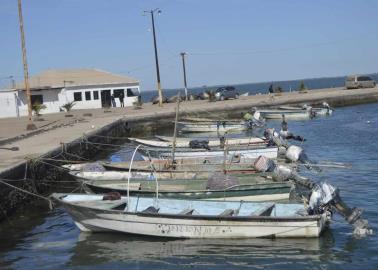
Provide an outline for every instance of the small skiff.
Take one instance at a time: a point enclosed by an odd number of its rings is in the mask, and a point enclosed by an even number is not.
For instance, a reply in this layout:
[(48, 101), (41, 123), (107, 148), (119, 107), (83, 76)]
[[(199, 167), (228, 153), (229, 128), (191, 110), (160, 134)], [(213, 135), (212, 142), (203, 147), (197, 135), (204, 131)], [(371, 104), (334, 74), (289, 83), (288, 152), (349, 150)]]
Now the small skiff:
[(267, 237), (273, 238), (296, 237), (319, 237), (327, 222), (326, 214), (316, 215), (309, 215), (303, 204), (286, 204), (267, 202), (262, 203), (238, 201), (218, 201), (171, 199), (164, 198), (160, 199), (139, 197), (121, 197), (117, 200), (104, 200), (104, 195), (72, 194), (54, 193), (50, 197), (63, 206), (73, 219), (78, 228), (82, 231), (105, 232), (109, 231), (149, 236), (177, 238), (244, 238)]
[[(256, 138), (252, 137), (250, 138), (240, 138), (226, 139), (225, 144), (228, 146), (240, 146), (261, 145), (266, 145), (267, 141), (261, 138)], [(165, 141), (153, 140), (133, 138), (128, 138), (129, 140), (139, 144), (142, 144), (147, 146), (156, 147), (163, 147), (172, 148), (173, 142), (169, 141)], [(192, 139), (184, 140), (178, 139), (177, 138), (175, 147), (178, 148), (189, 148), (190, 146), (190, 141), (195, 140), (197, 139), (193, 138)], [(219, 147), (221, 143), (219, 139), (217, 140), (207, 140), (208, 142), (209, 147)]]
[(311, 118), (311, 113), (310, 111), (302, 110), (284, 110), (276, 109), (273, 109), (269, 110), (258, 110), (264, 118), (269, 119), (282, 119), (282, 115), (286, 116), (285, 117), (285, 119), (307, 119)]
[(194, 132), (217, 132), (222, 133), (229, 132), (244, 131), (250, 129), (249, 125), (245, 123), (240, 124), (232, 124), (234, 123), (226, 124), (228, 123), (222, 124), (223, 123), (218, 124), (210, 123), (206, 124), (192, 123), (187, 122), (183, 124), (182, 123), (183, 127), (180, 129), (182, 133), (183, 132), (187, 133)]
[[(175, 151), (174, 156), (178, 158), (215, 158), (222, 158), (226, 157), (226, 160), (231, 160), (238, 156), (241, 159), (255, 159), (261, 156), (265, 156), (269, 158), (276, 159), (278, 154), (278, 147), (254, 147), (249, 149), (242, 149), (244, 148), (236, 149), (232, 148), (227, 150), (220, 149), (218, 150), (204, 151), (204, 149), (188, 149), (184, 151), (180, 149), (180, 150)], [(142, 159), (148, 160), (150, 155), (152, 158), (167, 159), (172, 158), (172, 150), (169, 150), (161, 148), (151, 148), (141, 148), (137, 150), (144, 154), (142, 154)]]
[[(190, 160), (179, 159), (172, 163), (172, 160), (152, 160), (151, 162), (147, 160), (139, 161), (133, 161), (131, 168), (132, 171), (143, 171), (170, 172), (181, 172), (185, 171), (190, 172), (215, 171), (220, 171), (228, 173), (251, 173), (256, 172), (252, 162), (248, 163), (206, 163), (195, 163), (196, 159), (189, 159)], [(127, 161), (128, 162), (105, 162), (101, 163), (103, 167), (107, 170), (122, 171), (129, 171), (131, 163)], [(188, 162), (191, 160), (194, 162), (192, 163)]]
[[(134, 180), (154, 180), (155, 178), (162, 179), (201, 179), (206, 178), (214, 174), (215, 171), (189, 172), (185, 171), (173, 172), (175, 171), (167, 172), (160, 172), (136, 171), (132, 171), (130, 175), (128, 171), (103, 171), (99, 172), (95, 171), (70, 171), (69, 174), (79, 181), (94, 180), (121, 180), (126, 181), (129, 177)], [(250, 173), (257, 173), (254, 171)]]
[[(314, 107), (316, 108), (312, 108), (312, 111), (316, 113), (316, 116), (321, 116), (330, 115), (334, 112), (333, 111), (331, 108), (318, 108)], [(302, 107), (288, 106), (282, 106), (278, 108), (284, 110), (294, 110), (303, 111), (307, 109)]]
[[(273, 182), (261, 177), (251, 178), (242, 177), (237, 179), (234, 184), (231, 182), (225, 186), (221, 181), (216, 187), (210, 187), (208, 179), (198, 180), (164, 180), (158, 181), (158, 188), (159, 198), (200, 199), (204, 199), (209, 200), (213, 199), (232, 200), (257, 201), (273, 201), (288, 200), (293, 184), (289, 182)], [(123, 180), (119, 181), (113, 181), (107, 180), (105, 181), (83, 181), (84, 189), (90, 193), (104, 194), (110, 192), (117, 192), (123, 195), (127, 195), (128, 186), (130, 187), (129, 193), (134, 196), (147, 197), (154, 197), (156, 193), (156, 181), (146, 180), (135, 180), (129, 183)], [(223, 179), (218, 180), (223, 181)]]

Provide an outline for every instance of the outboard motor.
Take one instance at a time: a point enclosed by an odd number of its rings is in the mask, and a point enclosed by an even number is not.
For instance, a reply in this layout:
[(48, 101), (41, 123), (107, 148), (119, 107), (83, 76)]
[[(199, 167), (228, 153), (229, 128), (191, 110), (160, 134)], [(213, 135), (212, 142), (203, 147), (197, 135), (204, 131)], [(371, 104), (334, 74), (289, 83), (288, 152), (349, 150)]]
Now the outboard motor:
[(327, 212), (331, 214), (331, 210), (334, 209), (345, 218), (346, 221), (354, 227), (354, 234), (358, 236), (363, 236), (372, 234), (372, 230), (369, 226), (368, 221), (362, 218), (362, 210), (357, 208), (349, 208), (340, 197), (339, 190), (331, 185), (325, 182), (317, 184), (309, 179), (299, 175), (292, 169), (286, 166), (278, 165), (272, 160), (263, 156), (259, 156), (254, 163), (256, 170), (260, 172), (270, 172), (273, 178), (280, 181), (292, 179), (295, 183), (303, 186), (311, 190), (309, 201), (308, 214), (321, 214)]
[(303, 149), (301, 147), (294, 145), (292, 145), (288, 147), (286, 152), (285, 157), (292, 162), (299, 162), (305, 165), (305, 167), (311, 170), (312, 169), (314, 169), (319, 172), (322, 170), (317, 166), (316, 167), (316, 162), (310, 161)]
[[(255, 127), (263, 127), (265, 124), (265, 119), (262, 117), (260, 112), (259, 111), (255, 111), (252, 117), (248, 117), (247, 123), (250, 128)], [(247, 119), (246, 116), (245, 119)]]
[(309, 106), (306, 108), (306, 111), (308, 111), (310, 115), (311, 120), (312, 118), (316, 117), (316, 112), (311, 108), (313, 107)]
[(309, 206), (308, 210), (309, 214), (320, 214), (331, 210), (331, 208), (335, 209), (338, 213), (344, 217), (346, 221), (354, 227), (353, 233), (358, 236), (365, 236), (373, 233), (372, 229), (369, 226), (368, 221), (362, 218), (362, 209), (356, 208), (351, 208), (347, 206), (341, 198), (339, 194), (339, 190), (326, 182), (323, 182), (318, 185), (316, 185), (311, 194), (309, 201)]
[(260, 172), (271, 173), (272, 178), (277, 181), (286, 181), (291, 179), (293, 180), (298, 184), (302, 186), (311, 190), (315, 185), (314, 183), (307, 178), (301, 176), (296, 173), (296, 171), (289, 167), (282, 165), (277, 165), (273, 160), (268, 158), (264, 156), (260, 156), (255, 160), (254, 165), (255, 169)]
[(327, 109), (327, 114), (331, 114), (332, 111), (334, 111), (334, 107), (333, 109), (327, 102), (323, 102), (322, 105), (323, 107)]
[(264, 137), (268, 140), (270, 145), (275, 145), (279, 147), (281, 147), (288, 148), (289, 146), (286, 140), (280, 136), (280, 134), (274, 130), (274, 128), (270, 129), (265, 129), (264, 133)]

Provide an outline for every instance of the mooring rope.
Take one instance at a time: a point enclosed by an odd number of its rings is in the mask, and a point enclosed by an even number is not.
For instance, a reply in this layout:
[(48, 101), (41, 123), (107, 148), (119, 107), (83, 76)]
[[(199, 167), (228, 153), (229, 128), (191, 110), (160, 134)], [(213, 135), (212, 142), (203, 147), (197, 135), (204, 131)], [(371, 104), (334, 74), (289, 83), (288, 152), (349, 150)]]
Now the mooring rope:
[(38, 194), (33, 193), (28, 191), (15, 186), (10, 184), (4, 181), (11, 179), (6, 179), (0, 178), (0, 183), (1, 183), (9, 187), (13, 188), (17, 190), (25, 193), (29, 195), (37, 197), (41, 199), (47, 200), (49, 203), (49, 207), (51, 211), (53, 208), (52, 202), (51, 199), (48, 198)]

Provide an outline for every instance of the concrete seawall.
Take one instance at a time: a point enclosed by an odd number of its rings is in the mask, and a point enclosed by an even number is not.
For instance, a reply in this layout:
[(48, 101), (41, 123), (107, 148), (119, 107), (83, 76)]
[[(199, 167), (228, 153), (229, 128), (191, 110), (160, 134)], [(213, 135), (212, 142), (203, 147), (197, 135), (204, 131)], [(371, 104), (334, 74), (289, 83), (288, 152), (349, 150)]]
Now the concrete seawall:
[[(134, 136), (142, 136), (146, 131), (164, 126), (171, 126), (175, 113), (175, 104), (166, 104), (161, 108), (156, 105), (144, 104), (142, 109), (138, 110), (131, 108), (112, 108), (110, 113), (104, 113), (103, 109), (93, 110), (78, 110), (73, 112), (74, 117), (65, 119), (64, 114), (44, 115), (46, 124), (41, 124), (40, 132), (34, 133), (28, 133), (24, 130), (27, 120), (23, 118), (19, 119), (0, 119), (0, 146), (9, 148), (14, 147), (19, 147), (19, 151), (0, 150), (0, 179), (11, 179), (16, 180), (26, 177), (34, 180), (10, 182), (11, 184), (36, 193), (44, 193), (50, 191), (43, 183), (43, 179), (48, 176), (50, 181), (58, 183), (62, 172), (53, 167), (34, 162), (40, 158), (55, 158), (64, 152), (74, 154), (88, 159), (102, 149), (84, 142), (84, 139), (93, 142), (111, 144), (117, 142), (117, 137)], [(198, 101), (183, 102), (180, 106), (180, 114), (208, 117), (215, 116), (225, 116), (239, 113), (254, 107), (269, 107), (290, 104), (317, 104), (326, 101), (333, 106), (341, 106), (373, 102), (378, 102), (378, 88), (349, 90), (338, 88), (313, 90), (304, 93), (294, 92), (271, 96), (267, 95), (258, 95), (220, 102)], [(2, 210), (0, 214), (1, 219), (30, 200), (30, 196), (3, 185), (0, 191), (0, 206)], [(61, 125), (53, 125), (49, 128), (47, 122), (55, 123), (61, 120)], [(83, 113), (91, 113), (92, 117), (83, 117)], [(71, 155), (65, 154), (64, 159), (72, 159)], [(53, 164), (59, 165), (59, 161)], [(28, 168), (27, 173), (24, 168)]]

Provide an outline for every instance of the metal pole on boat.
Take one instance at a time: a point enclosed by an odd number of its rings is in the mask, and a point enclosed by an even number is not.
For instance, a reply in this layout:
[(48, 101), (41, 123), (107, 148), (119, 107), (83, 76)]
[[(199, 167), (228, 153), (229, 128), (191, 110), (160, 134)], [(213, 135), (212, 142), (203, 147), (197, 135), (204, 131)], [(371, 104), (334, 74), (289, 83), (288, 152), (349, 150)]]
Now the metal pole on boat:
[(127, 182), (128, 180), (127, 191), (127, 209), (129, 209), (130, 201), (130, 179), (132, 167), (133, 161), (136, 153), (139, 147), (143, 145), (138, 145), (135, 149), (132, 156), (129, 169), (128, 177)]
[(176, 110), (175, 121), (174, 128), (174, 132), (172, 146), (172, 166), (175, 162), (175, 150), (176, 146), (177, 130), (177, 124), (179, 112), (180, 96), (180, 92), (178, 92), (177, 97)]

